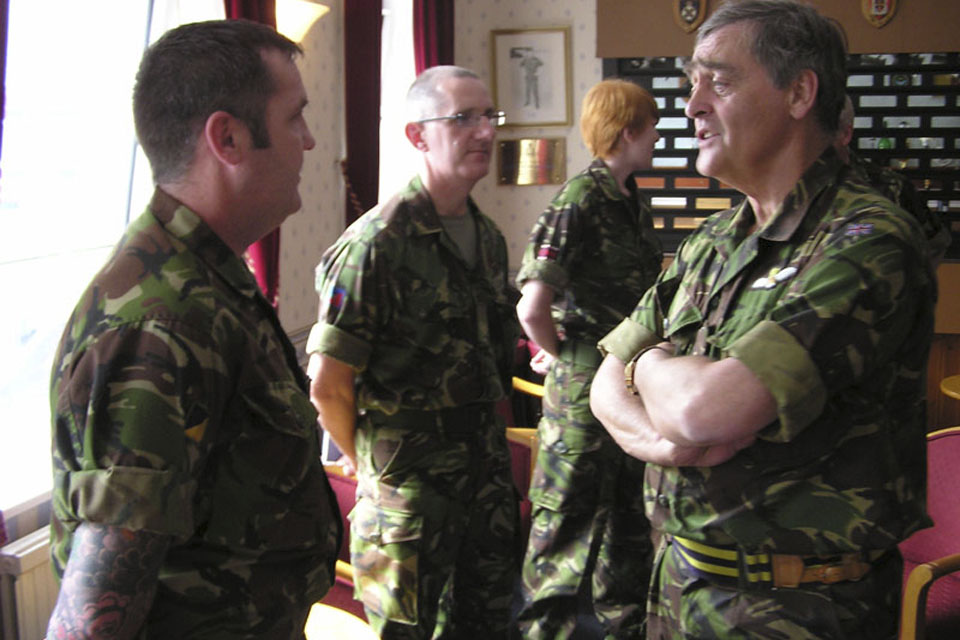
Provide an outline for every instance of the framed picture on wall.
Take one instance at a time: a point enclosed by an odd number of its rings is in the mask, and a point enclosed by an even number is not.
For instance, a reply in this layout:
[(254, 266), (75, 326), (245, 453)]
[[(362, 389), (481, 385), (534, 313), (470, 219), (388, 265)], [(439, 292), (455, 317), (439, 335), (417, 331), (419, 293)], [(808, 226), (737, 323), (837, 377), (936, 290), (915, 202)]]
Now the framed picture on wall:
[(495, 30), (491, 32), (492, 72), (493, 100), (506, 115), (506, 126), (567, 126), (572, 121), (572, 93), (570, 35), (570, 27), (556, 27), (518, 30)]

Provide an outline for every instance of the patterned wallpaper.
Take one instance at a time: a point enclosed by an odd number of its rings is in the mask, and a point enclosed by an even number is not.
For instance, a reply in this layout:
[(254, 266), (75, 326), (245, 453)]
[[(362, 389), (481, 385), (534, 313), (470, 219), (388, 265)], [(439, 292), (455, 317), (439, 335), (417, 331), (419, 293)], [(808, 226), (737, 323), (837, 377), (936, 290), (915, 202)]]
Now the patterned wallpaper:
[(295, 338), (315, 321), (317, 310), (317, 298), (314, 288), (314, 269), (322, 252), (335, 241), (343, 229), (345, 195), (339, 165), (344, 152), (342, 4), (343, 0), (323, 0), (332, 10), (311, 27), (301, 43), (306, 53), (298, 61), (309, 102), (305, 115), (316, 142), (316, 147), (305, 155), (300, 188), (303, 204), (302, 210), (286, 220), (281, 228), (279, 315), (284, 328)]
[[(586, 167), (592, 158), (580, 138), (579, 129), (580, 103), (587, 90), (602, 78), (602, 60), (596, 57), (596, 0), (455, 0), (456, 37), (455, 42), (455, 59), (457, 64), (472, 69), (489, 83), (491, 75), (490, 31), (494, 30), (565, 26), (571, 27), (572, 88), (573, 114), (571, 125), (566, 127), (522, 127), (501, 129), (498, 138), (505, 139), (528, 137), (565, 137), (567, 153), (566, 177), (570, 177)], [(530, 231), (537, 218), (558, 190), (559, 185), (533, 186), (497, 185), (495, 178), (496, 169), (494, 156), (490, 174), (475, 186), (473, 194), (482, 210), (498, 223), (507, 240), (512, 272), (517, 270)]]
[[(321, 254), (343, 231), (344, 197), (338, 162), (343, 156), (343, 77), (342, 8), (344, 0), (329, 0), (332, 11), (318, 22), (302, 41), (306, 54), (299, 64), (311, 103), (306, 113), (318, 146), (306, 155), (301, 186), (304, 208), (285, 222), (281, 230), (280, 317), (284, 327), (299, 345), (316, 316), (317, 300), (313, 287), (313, 272)], [(455, 62), (474, 70), (489, 83), (491, 62), (489, 48), (490, 30), (564, 26), (571, 27), (573, 123), (566, 127), (536, 127), (501, 129), (500, 139), (527, 137), (567, 137), (567, 177), (585, 168), (591, 158), (579, 137), (578, 121), (582, 96), (602, 75), (601, 60), (595, 57), (596, 0), (455, 0)], [(517, 269), (531, 227), (559, 186), (497, 186), (493, 159), (491, 173), (474, 188), (474, 196), (481, 208), (499, 224), (509, 244), (511, 270)]]

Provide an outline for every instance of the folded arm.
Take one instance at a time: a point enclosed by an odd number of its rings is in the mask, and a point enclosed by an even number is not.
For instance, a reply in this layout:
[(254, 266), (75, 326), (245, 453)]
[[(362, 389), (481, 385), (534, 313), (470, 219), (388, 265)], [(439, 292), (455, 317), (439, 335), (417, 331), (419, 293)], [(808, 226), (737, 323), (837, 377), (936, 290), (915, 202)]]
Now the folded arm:
[[(641, 389), (641, 396), (635, 396), (626, 389), (624, 374), (624, 363), (613, 355), (608, 355), (601, 364), (591, 387), (590, 406), (594, 414), (624, 451), (637, 458), (665, 466), (712, 466), (726, 461), (754, 440), (753, 433), (723, 440), (697, 442), (680, 436), (675, 429), (660, 429), (647, 406), (645, 393)], [(653, 352), (669, 358), (667, 353), (654, 350), (643, 355), (644, 360)], [(659, 412), (664, 403), (656, 402)]]
[(755, 437), (756, 433), (777, 419), (777, 406), (773, 396), (752, 370), (737, 358), (729, 357), (717, 360), (699, 356), (672, 356), (668, 343), (663, 343), (668, 349), (652, 349), (642, 355), (634, 370), (634, 381), (654, 428), (663, 436), (678, 444), (688, 446), (708, 446), (728, 444)]

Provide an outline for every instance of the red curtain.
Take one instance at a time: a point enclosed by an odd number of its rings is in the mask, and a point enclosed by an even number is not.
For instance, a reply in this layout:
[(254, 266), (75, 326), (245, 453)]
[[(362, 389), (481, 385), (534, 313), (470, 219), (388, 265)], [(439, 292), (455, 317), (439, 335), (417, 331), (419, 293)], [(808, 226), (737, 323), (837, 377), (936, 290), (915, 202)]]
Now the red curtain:
[[(274, 230), (248, 248), (246, 255), (247, 261), (267, 300), (276, 308), (278, 308), (280, 240), (280, 228)], [(276, 17), (275, 0), (223, 0), (228, 19), (245, 19), (265, 24), (276, 28)]]
[(364, 211), (374, 206), (378, 200), (379, 174), (379, 143), (382, 6), (381, 0), (346, 0), (343, 4), (344, 9), (345, 103), (346, 147), (347, 157), (342, 166), (347, 188), (346, 221), (348, 225)]
[(413, 33), (416, 74), (418, 74), (432, 66), (454, 64), (454, 0), (414, 0)]
[(245, 19), (269, 25), (270, 26), (276, 28), (276, 17), (275, 0), (224, 0), (224, 4), (227, 18), (232, 19)]

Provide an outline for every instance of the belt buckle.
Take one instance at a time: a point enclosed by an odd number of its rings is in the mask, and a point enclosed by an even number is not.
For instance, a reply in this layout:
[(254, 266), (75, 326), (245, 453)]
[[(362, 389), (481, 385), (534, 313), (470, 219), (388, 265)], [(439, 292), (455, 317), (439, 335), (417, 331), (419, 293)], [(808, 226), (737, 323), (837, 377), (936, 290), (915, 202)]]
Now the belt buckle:
[(796, 555), (778, 554), (771, 554), (771, 569), (773, 580), (773, 586), (778, 587), (795, 588), (799, 586), (805, 569), (803, 561), (801, 557)]

